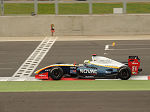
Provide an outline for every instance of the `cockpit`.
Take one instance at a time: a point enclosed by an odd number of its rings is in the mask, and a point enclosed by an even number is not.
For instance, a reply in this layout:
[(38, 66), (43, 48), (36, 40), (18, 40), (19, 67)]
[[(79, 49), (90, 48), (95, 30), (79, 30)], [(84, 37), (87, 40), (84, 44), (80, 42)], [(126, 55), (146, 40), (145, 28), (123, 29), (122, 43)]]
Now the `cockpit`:
[(108, 58), (100, 56), (92, 56), (92, 61), (88, 60), (86, 60), (85, 59), (84, 64), (90, 64), (94, 62), (95, 63), (106, 64), (111, 63), (112, 60)]

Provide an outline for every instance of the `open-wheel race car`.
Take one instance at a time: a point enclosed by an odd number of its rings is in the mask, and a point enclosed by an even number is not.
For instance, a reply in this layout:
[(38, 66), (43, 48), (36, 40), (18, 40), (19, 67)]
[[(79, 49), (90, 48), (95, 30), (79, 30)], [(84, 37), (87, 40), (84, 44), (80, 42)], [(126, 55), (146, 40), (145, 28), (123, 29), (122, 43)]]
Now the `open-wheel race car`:
[(41, 69), (35, 72), (36, 73), (35, 78), (38, 79), (47, 79), (60, 80), (65, 77), (77, 78), (82, 79), (102, 79), (115, 78), (123, 80), (127, 80), (133, 75), (137, 75), (140, 71), (141, 73), (142, 69), (140, 69), (140, 58), (139, 60), (138, 56), (129, 56), (128, 62), (124, 63), (119, 62), (105, 57), (99, 56), (98, 56), (95, 54), (93, 54), (92, 57), (92, 61), (86, 60), (85, 59), (84, 64), (54, 64)]

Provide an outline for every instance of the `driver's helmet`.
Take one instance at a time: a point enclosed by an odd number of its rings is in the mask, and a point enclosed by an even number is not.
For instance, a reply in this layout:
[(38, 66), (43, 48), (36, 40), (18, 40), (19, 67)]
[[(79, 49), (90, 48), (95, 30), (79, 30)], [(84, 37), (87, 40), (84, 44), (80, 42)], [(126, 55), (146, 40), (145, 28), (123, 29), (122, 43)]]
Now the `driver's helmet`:
[(90, 61), (89, 60), (85, 60), (84, 63), (85, 64), (90, 64)]

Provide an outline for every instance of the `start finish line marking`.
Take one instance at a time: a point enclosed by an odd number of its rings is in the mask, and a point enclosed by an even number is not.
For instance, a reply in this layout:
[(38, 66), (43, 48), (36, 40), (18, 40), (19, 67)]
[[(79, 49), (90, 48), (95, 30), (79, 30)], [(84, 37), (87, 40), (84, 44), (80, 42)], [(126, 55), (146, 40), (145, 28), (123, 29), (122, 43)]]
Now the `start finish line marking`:
[(36, 68), (45, 56), (55, 42), (57, 38), (58, 37), (46, 37), (33, 52), (25, 61), (20, 67), (14, 74), (12, 77), (12, 79), (13, 81), (13, 78), (22, 77), (30, 77)]

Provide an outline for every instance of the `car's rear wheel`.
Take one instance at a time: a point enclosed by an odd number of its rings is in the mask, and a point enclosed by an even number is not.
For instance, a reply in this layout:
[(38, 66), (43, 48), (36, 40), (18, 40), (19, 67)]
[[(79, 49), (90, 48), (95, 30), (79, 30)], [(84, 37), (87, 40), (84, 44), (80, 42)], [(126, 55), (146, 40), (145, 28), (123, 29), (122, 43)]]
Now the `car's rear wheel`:
[(118, 71), (118, 77), (122, 80), (128, 80), (131, 76), (131, 71), (129, 67), (125, 66), (121, 67)]
[(48, 75), (49, 75), (49, 78), (52, 78), (54, 80), (60, 80), (63, 76), (63, 72), (62, 68), (58, 67), (55, 67), (51, 69)]

